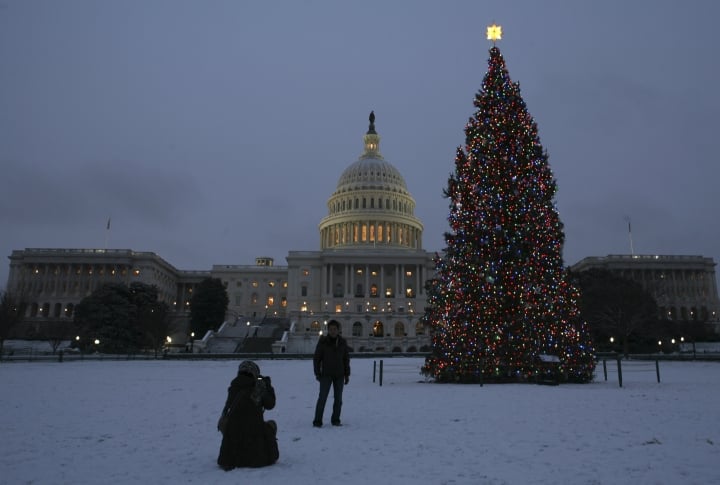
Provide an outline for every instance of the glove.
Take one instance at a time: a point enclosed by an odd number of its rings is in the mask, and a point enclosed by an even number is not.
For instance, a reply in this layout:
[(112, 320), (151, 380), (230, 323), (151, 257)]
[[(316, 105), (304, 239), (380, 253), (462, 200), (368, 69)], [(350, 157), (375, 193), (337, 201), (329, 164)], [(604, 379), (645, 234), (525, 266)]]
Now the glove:
[(349, 380), (350, 380), (348, 375), (347, 374), (344, 378), (344, 383), (346, 386), (349, 382)]

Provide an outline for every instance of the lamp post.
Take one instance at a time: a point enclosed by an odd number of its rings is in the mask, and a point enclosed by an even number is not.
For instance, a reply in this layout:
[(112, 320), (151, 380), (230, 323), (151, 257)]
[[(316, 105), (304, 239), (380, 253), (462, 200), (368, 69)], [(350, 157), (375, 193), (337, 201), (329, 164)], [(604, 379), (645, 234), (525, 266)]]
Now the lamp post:
[(194, 353), (194, 341), (195, 333), (193, 332), (191, 332), (190, 337), (191, 337), (190, 342), (190, 353)]

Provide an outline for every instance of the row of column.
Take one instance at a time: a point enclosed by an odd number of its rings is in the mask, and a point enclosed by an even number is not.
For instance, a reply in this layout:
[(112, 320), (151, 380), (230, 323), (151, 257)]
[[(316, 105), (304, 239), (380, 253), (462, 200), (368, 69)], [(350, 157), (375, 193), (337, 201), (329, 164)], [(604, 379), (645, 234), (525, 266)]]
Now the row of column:
[(393, 243), (414, 248), (420, 248), (421, 230), (406, 224), (388, 223), (369, 221), (365, 223), (352, 222), (336, 224), (323, 229), (321, 236), (324, 248), (347, 244), (372, 243), (389, 244)]
[[(716, 284), (711, 271), (679, 270), (635, 269), (622, 271), (621, 275), (638, 282), (653, 293), (655, 297), (670, 302), (689, 297), (708, 299), (717, 294)], [(663, 279), (659, 275), (664, 275)]]
[[(363, 265), (343, 264), (343, 279), (341, 283), (343, 287), (343, 297), (355, 297), (355, 288), (358, 283), (354, 276), (358, 268), (362, 269), (364, 275), (363, 282), (363, 298), (370, 297), (371, 277), (371, 267), (379, 267), (379, 297), (385, 297), (385, 273), (384, 269), (388, 266), (392, 266), (394, 270), (393, 298), (405, 298), (407, 289), (405, 275), (406, 270), (412, 271), (414, 278), (413, 297), (423, 294), (423, 281), (425, 268), (421, 265), (417, 264), (406, 265), (402, 264), (389, 265), (385, 264)], [(336, 264), (326, 264), (323, 273), (324, 298), (329, 298), (333, 296), (333, 291), (337, 283), (335, 279), (333, 268)]]

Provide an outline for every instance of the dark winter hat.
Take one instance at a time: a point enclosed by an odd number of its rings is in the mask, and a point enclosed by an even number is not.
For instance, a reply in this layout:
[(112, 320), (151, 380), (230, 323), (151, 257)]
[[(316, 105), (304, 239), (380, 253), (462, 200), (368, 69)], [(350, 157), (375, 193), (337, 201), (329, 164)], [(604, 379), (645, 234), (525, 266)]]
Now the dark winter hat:
[(238, 372), (240, 374), (245, 373), (257, 379), (260, 375), (260, 370), (257, 364), (252, 361), (246, 360), (239, 365)]
[(340, 328), (340, 325), (338, 321), (334, 320), (330, 320), (327, 325), (329, 326), (327, 327), (334, 326), (338, 329)]

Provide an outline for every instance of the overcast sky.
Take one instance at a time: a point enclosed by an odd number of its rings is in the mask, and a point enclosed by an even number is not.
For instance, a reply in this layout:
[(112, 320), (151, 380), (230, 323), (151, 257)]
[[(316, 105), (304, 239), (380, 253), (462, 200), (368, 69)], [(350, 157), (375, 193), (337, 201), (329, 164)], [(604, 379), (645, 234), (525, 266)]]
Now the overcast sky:
[(179, 269), (208, 270), (215, 264), (253, 264), (256, 256), (271, 256), (282, 266), (289, 250), (319, 250), (318, 222), (328, 213), (326, 203), (344, 169), (360, 156), (370, 110), (375, 110), (382, 155), (404, 175), (424, 228), (424, 249), (442, 250), (449, 206), (441, 193), (453, 168), (455, 148), (464, 143), (464, 125), (474, 110), (472, 102), (486, 71), (491, 44), (484, 38), (487, 24), (500, 23), (505, 36), (498, 45), (536, 123), (558, 185), (557, 206), (566, 231), (565, 262), (570, 265), (587, 256), (631, 253), (627, 217), (631, 220), (635, 254), (690, 254), (720, 259), (720, 225), (718, 221), (720, 78), (719, 1), (692, 1), (370, 1), (0, 0), (0, 279), (0, 288), (6, 284), (11, 250), (44, 247), (124, 249), (155, 252)]

